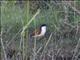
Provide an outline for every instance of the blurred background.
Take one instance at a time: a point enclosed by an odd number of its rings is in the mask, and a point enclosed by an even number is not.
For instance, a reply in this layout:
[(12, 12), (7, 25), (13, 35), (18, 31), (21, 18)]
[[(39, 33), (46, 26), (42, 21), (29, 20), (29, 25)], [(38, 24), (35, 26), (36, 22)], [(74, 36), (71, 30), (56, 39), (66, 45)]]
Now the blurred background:
[[(78, 0), (45, 0), (31, 0), (27, 1), (21, 0), (12, 0), (14, 1), (7, 0), (4, 0), (0, 1), (0, 19), (1, 17), (0, 26), (0, 32), (1, 30), (0, 36), (1, 40), (0, 47), (0, 55), (1, 55), (0, 59), (3, 60), (80, 60), (80, 1)], [(36, 42), (35, 44), (35, 39), (30, 36), (30, 35), (34, 29), (38, 27), (43, 24), (46, 24), (47, 26), (47, 31), (46, 35), (42, 39), (38, 40), (38, 38), (36, 38)], [(26, 26), (27, 26), (25, 30), (23, 35), (21, 35), (21, 32), (24, 30), (22, 29)], [(33, 20), (31, 19), (35, 16), (35, 18)], [(35, 15), (37, 13), (39, 13), (36, 16)]]

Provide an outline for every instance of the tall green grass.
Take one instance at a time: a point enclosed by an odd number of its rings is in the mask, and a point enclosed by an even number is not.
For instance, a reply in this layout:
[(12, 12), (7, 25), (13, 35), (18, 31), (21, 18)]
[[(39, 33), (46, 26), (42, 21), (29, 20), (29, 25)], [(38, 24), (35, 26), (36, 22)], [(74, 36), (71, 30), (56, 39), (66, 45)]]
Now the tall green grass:
[[(31, 1), (24, 1), (24, 4), (17, 4), (17, 1), (4, 1), (2, 2), (1, 3), (1, 27), (3, 30), (3, 37), (2, 37), (4, 45), (5, 46), (10, 43), (11, 43), (15, 42), (16, 48), (17, 50), (22, 52), (23, 60), (24, 60), (26, 56), (27, 57), (28, 57), (30, 52), (31, 55), (29, 56), (33, 57), (30, 59), (33, 59), (34, 52), (36, 53), (39, 52), (38, 54), (44, 53), (43, 56), (45, 53), (46, 52), (51, 52), (50, 49), (56, 50), (55, 54), (57, 54), (63, 52), (63, 48), (65, 51), (65, 49), (70, 51), (70, 53), (73, 49), (76, 53), (79, 51), (75, 51), (77, 49), (78, 50), (79, 42), (78, 44), (80, 37), (79, 29), (80, 27), (80, 15), (74, 11), (73, 10), (71, 7), (67, 6), (61, 2), (57, 3), (53, 1), (47, 2), (44, 1), (43, 3), (47, 5), (48, 7), (47, 9), (43, 8), (43, 5), (41, 8), (37, 9), (35, 13), (33, 14), (30, 12), (33, 10), (30, 10), (31, 6), (30, 5)], [(33, 51), (34, 50), (33, 48), (29, 46), (30, 39), (30, 35), (33, 30), (34, 29), (38, 27), (43, 24), (46, 24), (47, 26), (47, 30), (46, 37), (40, 40), (41, 41), (36, 41), (36, 47), (37, 45), (36, 51)], [(64, 6), (66, 6), (68, 10), (68, 22), (64, 22), (66, 14), (65, 15), (65, 11)], [(35, 39), (31, 38), (34, 41), (32, 42), (30, 43), (33, 44)], [(80, 2), (74, 2), (79, 4), (78, 5), (79, 7)], [(44, 51), (41, 52), (41, 51), (44, 46)], [(28, 50), (31, 48), (33, 50)], [(77, 10), (79, 8), (77, 7), (76, 7)], [(73, 54), (73, 58), (74, 56), (75, 54)], [(61, 52), (58, 51), (60, 50)], [(73, 7), (75, 7), (74, 5)], [(77, 29), (78, 29), (77, 31), (76, 29)], [(35, 60), (35, 56), (34, 59)], [(52, 37), (49, 37), (50, 36)], [(39, 50), (40, 48), (40, 51)]]

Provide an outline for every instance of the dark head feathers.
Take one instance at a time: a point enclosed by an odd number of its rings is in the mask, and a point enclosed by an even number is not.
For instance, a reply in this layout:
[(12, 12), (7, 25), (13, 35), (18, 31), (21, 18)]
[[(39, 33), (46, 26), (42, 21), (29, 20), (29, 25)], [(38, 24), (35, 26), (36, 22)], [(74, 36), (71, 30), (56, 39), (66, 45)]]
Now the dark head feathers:
[(45, 24), (43, 24), (39, 27), (46, 26), (48, 25)]

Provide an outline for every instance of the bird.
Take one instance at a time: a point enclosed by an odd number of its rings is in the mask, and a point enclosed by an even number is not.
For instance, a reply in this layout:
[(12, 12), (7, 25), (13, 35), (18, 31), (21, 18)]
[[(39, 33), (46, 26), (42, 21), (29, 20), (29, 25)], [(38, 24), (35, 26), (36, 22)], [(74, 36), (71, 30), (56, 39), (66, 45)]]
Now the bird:
[(33, 31), (31, 35), (33, 37), (41, 37), (45, 36), (46, 32), (47, 25), (46, 24), (42, 24), (41, 26)]

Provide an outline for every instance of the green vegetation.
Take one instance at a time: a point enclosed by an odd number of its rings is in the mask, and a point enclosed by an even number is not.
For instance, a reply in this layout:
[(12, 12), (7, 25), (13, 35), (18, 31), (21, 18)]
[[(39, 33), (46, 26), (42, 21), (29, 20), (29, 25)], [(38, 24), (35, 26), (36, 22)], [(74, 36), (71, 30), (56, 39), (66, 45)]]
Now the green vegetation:
[[(80, 1), (75, 1), (77, 2), (71, 1), (73, 2), (67, 1), (68, 2), (62, 1), (56, 1), (58, 2), (52, 1), (21, 1), (23, 3), (21, 3), (18, 1), (2, 1), (0, 6), (1, 12), (1, 16), (0, 14), (1, 20), (1, 24), (0, 29), (1, 27), (1, 32), (0, 36), (1, 38), (1, 42), (0, 46), (1, 50), (0, 55), (1, 53), (1, 58), (2, 60), (7, 58), (6, 56), (8, 52), (6, 51), (9, 51), (9, 53), (12, 53), (8, 50), (15, 50), (14, 56), (12, 56), (11, 60), (18, 60), (18, 58), (20, 58), (22, 60), (28, 60), (29, 58), (33, 60), (48, 60), (52, 60), (53, 57), (53, 60), (65, 59), (66, 58), (68, 60), (79, 60), (80, 58), (80, 26)], [(40, 39), (36, 38), (36, 40), (30, 36), (30, 35), (34, 29), (38, 27), (43, 24), (47, 24), (47, 31), (46, 36)], [(18, 56), (19, 54), (19, 57)]]

